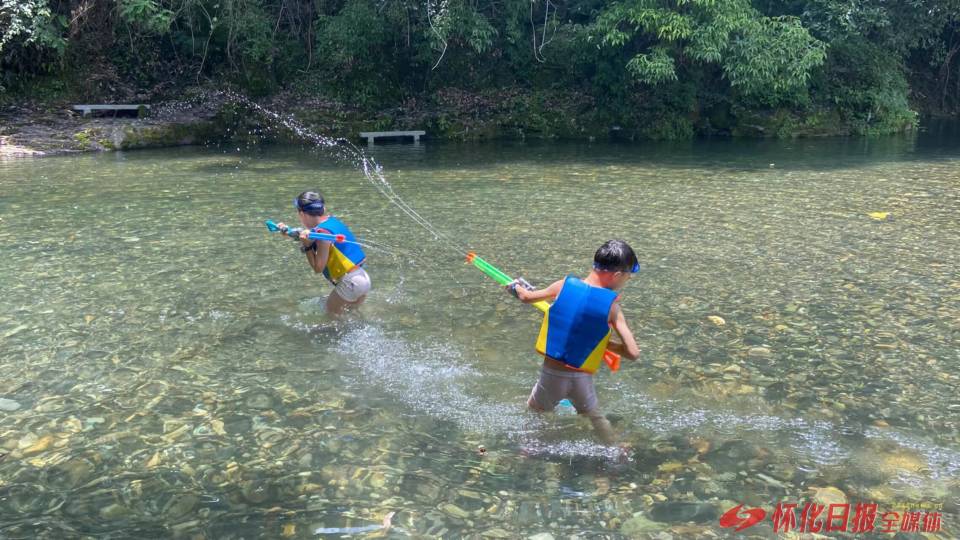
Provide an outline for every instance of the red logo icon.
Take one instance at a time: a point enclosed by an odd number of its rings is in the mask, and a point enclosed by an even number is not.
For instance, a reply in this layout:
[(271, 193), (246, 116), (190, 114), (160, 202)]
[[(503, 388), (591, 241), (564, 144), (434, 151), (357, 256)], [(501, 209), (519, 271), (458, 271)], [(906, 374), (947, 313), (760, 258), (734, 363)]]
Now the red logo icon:
[(735, 531), (740, 531), (756, 524), (763, 520), (767, 513), (762, 508), (752, 508), (745, 510), (746, 517), (740, 517), (739, 512), (744, 505), (740, 504), (724, 513), (720, 518), (719, 522), (720, 526), (725, 528), (736, 527)]

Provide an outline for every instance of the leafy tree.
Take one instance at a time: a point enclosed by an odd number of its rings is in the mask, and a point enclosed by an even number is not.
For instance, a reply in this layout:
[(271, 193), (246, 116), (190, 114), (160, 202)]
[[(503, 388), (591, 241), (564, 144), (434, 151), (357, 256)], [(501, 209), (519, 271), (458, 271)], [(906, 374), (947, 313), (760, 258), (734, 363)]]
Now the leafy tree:
[(46, 0), (0, 0), (0, 60), (5, 67), (4, 76), (0, 81), (0, 91), (4, 91), (4, 82), (9, 83), (16, 73), (35, 73), (39, 71), (51, 71), (56, 68), (65, 51), (66, 40), (61, 34), (61, 29), (66, 26), (66, 19), (52, 11)]
[(811, 71), (824, 63), (826, 44), (812, 36), (796, 17), (764, 17), (746, 0), (627, 0), (614, 3), (600, 14), (595, 25), (604, 45), (625, 49), (631, 56), (625, 67), (638, 81), (653, 85), (674, 80), (691, 70), (717, 66), (731, 86), (748, 96), (769, 98), (773, 101), (792, 99), (805, 88)]
[(189, 83), (230, 81), (253, 93), (266, 94), (284, 87), (337, 96), (368, 108), (398, 104), (412, 97), (441, 105), (436, 90), (451, 88), (462, 97), (505, 90), (526, 93), (536, 105), (518, 105), (511, 110), (540, 122), (552, 113), (548, 95), (577, 106), (597, 124), (635, 126), (634, 133), (670, 137), (691, 136), (707, 117), (725, 123), (743, 111), (784, 116), (838, 117), (859, 132), (894, 131), (914, 122), (914, 109), (944, 113), (960, 111), (960, 0), (96, 0), (0, 0), (0, 89), (32, 95), (51, 95), (35, 89), (46, 85), (88, 97), (153, 92), (170, 95)]

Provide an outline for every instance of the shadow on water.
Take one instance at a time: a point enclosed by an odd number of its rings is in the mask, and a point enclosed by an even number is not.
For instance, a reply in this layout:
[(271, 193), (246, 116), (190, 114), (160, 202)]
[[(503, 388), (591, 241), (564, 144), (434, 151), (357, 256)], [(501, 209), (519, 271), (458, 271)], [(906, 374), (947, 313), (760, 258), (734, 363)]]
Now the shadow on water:
[[(418, 145), (406, 143), (380, 143), (370, 147), (358, 143), (356, 147), (381, 161), (384, 166), (412, 172), (461, 167), (479, 169), (548, 161), (555, 165), (567, 163), (619, 166), (642, 166), (683, 169), (697, 169), (719, 173), (760, 171), (766, 169), (789, 171), (820, 171), (855, 168), (883, 163), (956, 158), (955, 150), (960, 144), (960, 121), (929, 120), (916, 133), (889, 136), (788, 139), (695, 139), (686, 141), (588, 142), (531, 140), (457, 143), (426, 140)], [(215, 174), (240, 170), (251, 170), (264, 175), (284, 174), (305, 166), (319, 170), (336, 170), (352, 165), (329, 160), (326, 149), (308, 145), (286, 145), (264, 146), (244, 149), (247, 158), (236, 158), (236, 146), (224, 145), (219, 147), (225, 158), (210, 163), (208, 157), (193, 167), (196, 173)], [(121, 153), (124, 160), (150, 159), (154, 152), (166, 153), (178, 150), (143, 150)], [(194, 153), (194, 148), (179, 149), (185, 156)], [(277, 160), (278, 152), (284, 159)]]
[[(507, 166), (511, 163), (541, 163), (547, 160), (553, 164), (571, 163), (619, 166), (647, 166), (651, 167), (708, 170), (718, 173), (772, 169), (787, 171), (819, 171), (854, 168), (890, 162), (955, 158), (955, 150), (960, 144), (960, 122), (932, 121), (915, 133), (893, 136), (812, 138), (787, 140), (765, 139), (696, 139), (688, 141), (652, 141), (600, 143), (537, 140), (466, 143), (426, 141), (420, 145), (397, 143), (378, 144), (371, 147), (359, 146), (390, 168), (402, 168), (407, 171), (444, 169), (451, 167), (478, 169)], [(197, 165), (197, 172), (214, 174), (241, 168), (252, 168), (263, 174), (279, 174), (289, 171), (289, 162), (261, 165), (238, 159)], [(296, 162), (323, 170), (345, 167), (325, 159), (324, 150), (309, 146), (288, 147), (280, 152)], [(235, 149), (224, 145), (224, 155), (230, 155)]]
[(225, 159), (216, 163), (201, 163), (194, 166), (192, 171), (198, 174), (220, 174), (241, 171), (249, 172), (264, 176), (286, 174), (299, 170), (298, 165), (287, 163), (267, 162), (265, 163), (256, 159), (246, 159), (226, 157)]
[(955, 149), (960, 143), (960, 137), (953, 130), (948, 137), (923, 131), (917, 134), (868, 138), (859, 137), (783, 140), (703, 139), (673, 142), (596, 143), (559, 141), (494, 142), (484, 143), (427, 143), (422, 151), (406, 145), (377, 145), (371, 152), (387, 167), (421, 168), (427, 170), (457, 166), (473, 168), (503, 167), (513, 163), (542, 163), (547, 160), (552, 165), (571, 163), (618, 166), (646, 166), (659, 168), (698, 169), (720, 172), (741, 171), (747, 172), (773, 168), (786, 171), (803, 171), (853, 168), (885, 162), (955, 158)]

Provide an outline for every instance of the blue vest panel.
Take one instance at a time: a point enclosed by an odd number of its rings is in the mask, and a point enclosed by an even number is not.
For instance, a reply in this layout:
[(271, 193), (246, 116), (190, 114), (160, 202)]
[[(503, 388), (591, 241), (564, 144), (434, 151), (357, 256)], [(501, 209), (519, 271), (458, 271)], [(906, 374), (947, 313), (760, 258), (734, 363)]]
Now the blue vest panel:
[(598, 368), (610, 334), (609, 316), (611, 308), (618, 295), (614, 290), (592, 286), (573, 276), (567, 276), (559, 295), (546, 314), (537, 346), (538, 351), (553, 359), (560, 361), (574, 368), (592, 372)]
[(341, 221), (333, 216), (331, 216), (312, 230), (316, 232), (329, 233), (335, 235), (344, 235), (346, 242), (332, 242), (328, 259), (323, 273), (328, 280), (335, 283), (356, 266), (360, 266), (365, 261), (365, 254), (360, 245), (354, 243), (356, 239), (351, 230)]

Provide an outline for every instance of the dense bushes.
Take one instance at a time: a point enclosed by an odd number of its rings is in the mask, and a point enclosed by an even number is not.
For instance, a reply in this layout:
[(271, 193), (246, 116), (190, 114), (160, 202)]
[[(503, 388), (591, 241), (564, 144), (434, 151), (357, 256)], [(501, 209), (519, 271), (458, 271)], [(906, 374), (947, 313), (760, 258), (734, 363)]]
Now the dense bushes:
[[(960, 108), (960, 0), (620, 0), (95, 0), (0, 0), (0, 100), (28, 95), (42, 99), (149, 98), (175, 95), (181, 87), (205, 82), (230, 83), (254, 95), (267, 95), (286, 88), (306, 94), (331, 96), (370, 110), (417, 102), (443, 107), (437, 91), (450, 87), (480, 95), (511, 88), (527, 93), (532, 104), (538, 95), (590, 96), (591, 106), (583, 122), (623, 126), (639, 136), (677, 138), (701, 132), (734, 132), (743, 119), (781, 118), (774, 133), (789, 136), (793, 125), (811, 126), (824, 119), (843, 124), (843, 130), (865, 133), (899, 131), (915, 122), (915, 108), (944, 113)], [(550, 114), (550, 108), (523, 107), (532, 115)]]

